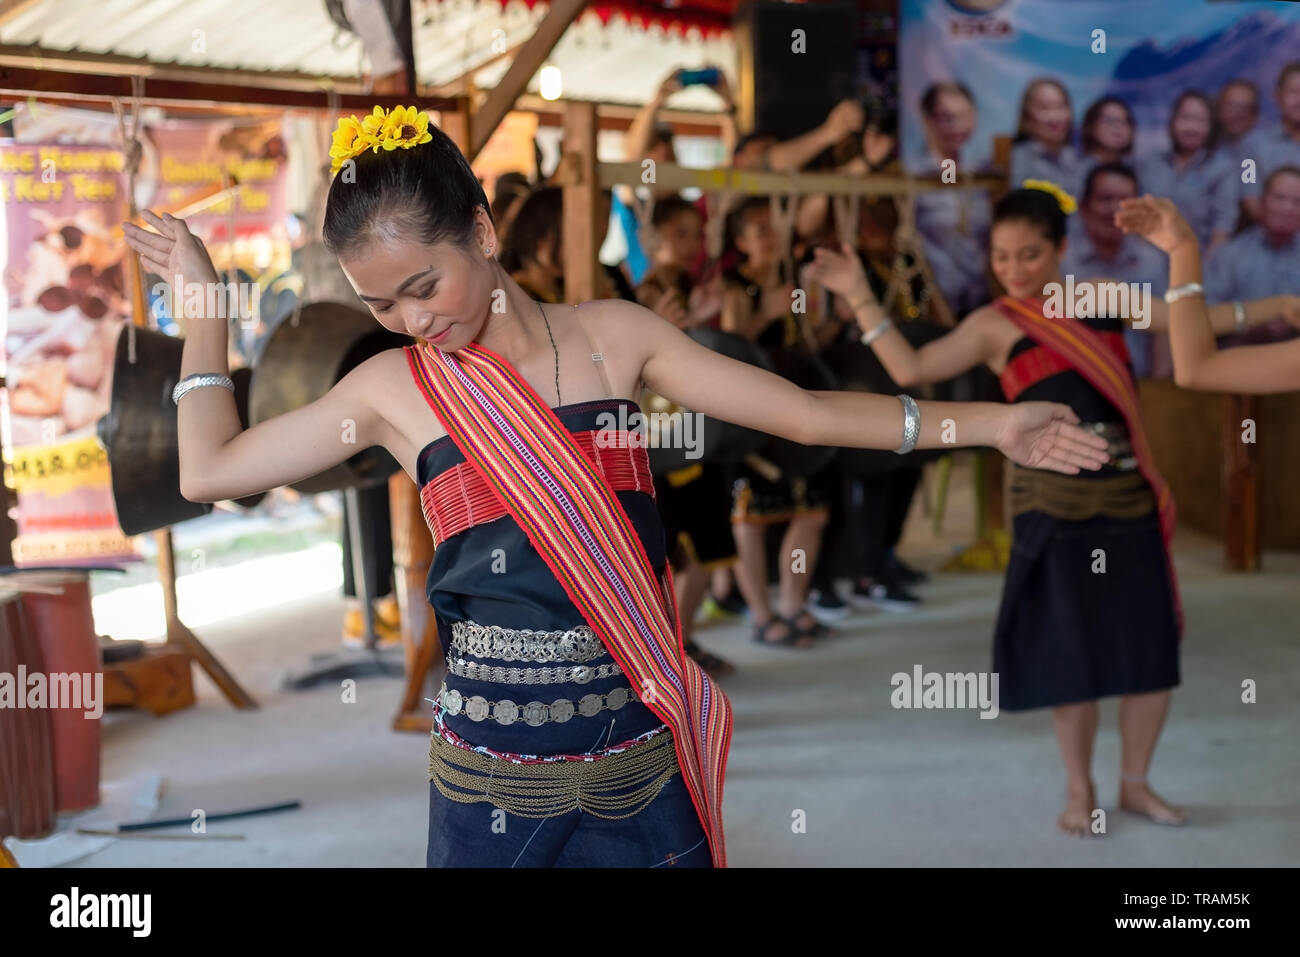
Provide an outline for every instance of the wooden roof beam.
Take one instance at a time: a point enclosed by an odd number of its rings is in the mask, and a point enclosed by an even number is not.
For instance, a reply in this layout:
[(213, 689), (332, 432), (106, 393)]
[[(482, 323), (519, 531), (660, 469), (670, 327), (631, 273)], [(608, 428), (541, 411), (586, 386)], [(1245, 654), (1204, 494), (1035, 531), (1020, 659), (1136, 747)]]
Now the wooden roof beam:
[(527, 86), (532, 77), (543, 64), (565, 31), (586, 6), (586, 0), (552, 0), (549, 10), (533, 34), (518, 52), (510, 67), (479, 110), (471, 116), (470, 150), (466, 157), (472, 162)]

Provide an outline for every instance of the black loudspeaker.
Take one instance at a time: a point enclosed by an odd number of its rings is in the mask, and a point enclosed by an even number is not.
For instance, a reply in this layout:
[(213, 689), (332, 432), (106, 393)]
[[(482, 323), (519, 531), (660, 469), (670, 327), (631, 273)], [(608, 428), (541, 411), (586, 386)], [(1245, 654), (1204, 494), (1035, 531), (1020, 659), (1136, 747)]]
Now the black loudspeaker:
[(822, 122), (835, 104), (854, 95), (856, 18), (852, 2), (788, 3), (753, 0), (738, 8), (733, 29), (737, 48), (740, 85), (739, 119), (742, 130), (767, 132), (784, 140), (806, 133)]

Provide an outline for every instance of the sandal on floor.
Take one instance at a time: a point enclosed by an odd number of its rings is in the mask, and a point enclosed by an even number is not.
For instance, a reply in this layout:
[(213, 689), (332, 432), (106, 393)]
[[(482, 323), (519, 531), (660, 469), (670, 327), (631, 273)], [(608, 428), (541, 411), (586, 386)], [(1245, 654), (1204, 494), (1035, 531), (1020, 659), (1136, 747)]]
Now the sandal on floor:
[[(784, 620), (799, 635), (814, 639), (827, 637), (832, 634), (831, 629), (819, 621), (809, 612), (804, 610), (797, 615)], [(798, 624), (799, 615), (805, 615), (811, 620), (811, 624), (806, 626)]]
[[(791, 622), (775, 614), (765, 625), (754, 625), (752, 639), (755, 643), (766, 646), (795, 648), (801, 650), (805, 650), (810, 647), (806, 640), (808, 636), (803, 633)], [(772, 628), (776, 624), (786, 625), (788, 632), (784, 637), (773, 639), (768, 636)]]
[(735, 666), (729, 662), (707, 651), (692, 641), (688, 641), (684, 646), (686, 652), (711, 678), (718, 679), (735, 672)]

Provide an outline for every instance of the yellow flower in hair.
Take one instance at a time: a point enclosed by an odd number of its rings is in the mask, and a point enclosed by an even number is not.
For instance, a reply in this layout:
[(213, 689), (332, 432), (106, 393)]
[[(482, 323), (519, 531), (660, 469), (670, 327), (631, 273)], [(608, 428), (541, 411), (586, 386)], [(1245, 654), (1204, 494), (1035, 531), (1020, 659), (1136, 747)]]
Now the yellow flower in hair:
[(428, 115), (414, 107), (396, 107), (390, 112), (376, 105), (371, 113), (360, 119), (354, 115), (340, 119), (333, 135), (333, 142), (330, 150), (332, 175), (336, 174), (344, 163), (369, 149), (374, 152), (404, 148), (408, 149), (431, 140)]
[(375, 144), (373, 148), (377, 151), (379, 145), (383, 138), (385, 125), (387, 118), (387, 113), (381, 106), (374, 106), (372, 113), (361, 119), (361, 124), (367, 133), (374, 138)]
[(396, 148), (410, 148), (432, 140), (432, 134), (428, 131), (429, 119), (427, 114), (412, 107), (399, 107), (390, 112), (383, 128), (381, 143), (384, 149), (389, 150)]
[(341, 117), (334, 133), (330, 150), (331, 164), (331, 175), (336, 174), (344, 162), (377, 145), (377, 140), (364, 126), (363, 122), (358, 120), (356, 116)]
[(1074, 198), (1058, 185), (1049, 181), (1039, 180), (1024, 180), (1021, 188), (1038, 190), (1046, 192), (1054, 197), (1063, 213), (1067, 215), (1074, 213), (1077, 209), (1077, 204)]

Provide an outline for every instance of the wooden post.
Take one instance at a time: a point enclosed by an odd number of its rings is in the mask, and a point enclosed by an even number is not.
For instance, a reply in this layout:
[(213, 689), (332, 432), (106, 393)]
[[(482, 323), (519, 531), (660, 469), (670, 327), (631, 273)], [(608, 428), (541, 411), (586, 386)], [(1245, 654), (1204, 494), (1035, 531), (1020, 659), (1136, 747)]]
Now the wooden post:
[(566, 172), (566, 182), (563, 188), (563, 247), (566, 301), (579, 304), (596, 298), (597, 249), (596, 244), (599, 191), (596, 148), (597, 115), (595, 102), (570, 102), (566, 108), (561, 166)]
[(422, 511), (420, 492), (405, 472), (400, 470), (389, 479), (395, 587), (401, 622), (400, 627), (405, 659), (405, 685), (402, 700), (392, 725), (395, 730), (412, 730), (427, 732), (432, 728), (432, 715), (421, 707), (422, 691), (430, 671), (442, 663), (443, 657), (437, 629), (437, 622), (426, 597), (425, 586), (434, 551), (432, 537)]
[(1245, 418), (1258, 422), (1258, 398), (1246, 395), (1225, 395), (1224, 400), (1224, 416), (1222, 424), (1223, 531), (1226, 567), (1233, 570), (1258, 571), (1260, 563), (1259, 509), (1260, 503), (1259, 485), (1260, 473), (1258, 452), (1255, 444), (1242, 441), (1242, 423)]

